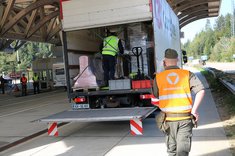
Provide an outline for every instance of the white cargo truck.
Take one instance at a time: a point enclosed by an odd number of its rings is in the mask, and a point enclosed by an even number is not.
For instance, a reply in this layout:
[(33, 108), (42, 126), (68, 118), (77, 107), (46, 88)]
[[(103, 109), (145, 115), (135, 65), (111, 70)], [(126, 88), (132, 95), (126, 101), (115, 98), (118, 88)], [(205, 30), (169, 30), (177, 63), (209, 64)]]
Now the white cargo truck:
[[(178, 19), (171, 8), (165, 0), (70, 0), (62, 2), (62, 32), (64, 59), (68, 92), (68, 96), (73, 110), (63, 112), (39, 120), (45, 122), (54, 122), (105, 121), (130, 120), (137, 119), (141, 121), (157, 109), (151, 103), (151, 86), (155, 71), (159, 72), (163, 70), (163, 65), (164, 51), (168, 48), (176, 49), (179, 53), (179, 66), (181, 66), (180, 32)], [(102, 43), (108, 29), (117, 32), (119, 37), (122, 41), (125, 50), (124, 54), (118, 56), (115, 77), (118, 79), (109, 81), (109, 89), (102, 90), (101, 86), (103, 78), (103, 74), (99, 47)], [(69, 68), (70, 53), (75, 53), (79, 56), (79, 73), (75, 78), (71, 76)]]
[(66, 85), (66, 80), (65, 71), (65, 67), (64, 63), (56, 63), (54, 64), (53, 65), (53, 69), (52, 67), (53, 75), (53, 86), (56, 87), (65, 87)]

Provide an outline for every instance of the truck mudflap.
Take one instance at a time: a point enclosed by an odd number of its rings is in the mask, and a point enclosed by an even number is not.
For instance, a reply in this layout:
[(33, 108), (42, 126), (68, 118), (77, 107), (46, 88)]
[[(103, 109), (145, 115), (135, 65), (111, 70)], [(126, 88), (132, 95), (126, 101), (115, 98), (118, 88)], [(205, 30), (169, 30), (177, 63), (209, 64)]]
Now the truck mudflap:
[(57, 123), (68, 122), (94, 122), (115, 121), (129, 121), (130, 119), (131, 134), (134, 135), (141, 135), (143, 134), (142, 121), (151, 114), (158, 108), (156, 107), (134, 107), (132, 108), (115, 108), (95, 109), (91, 109), (73, 110), (69, 110), (58, 113), (44, 118), (39, 119), (36, 121), (43, 122), (47, 122), (48, 124), (48, 134), (54, 136), (58, 136), (58, 132)]

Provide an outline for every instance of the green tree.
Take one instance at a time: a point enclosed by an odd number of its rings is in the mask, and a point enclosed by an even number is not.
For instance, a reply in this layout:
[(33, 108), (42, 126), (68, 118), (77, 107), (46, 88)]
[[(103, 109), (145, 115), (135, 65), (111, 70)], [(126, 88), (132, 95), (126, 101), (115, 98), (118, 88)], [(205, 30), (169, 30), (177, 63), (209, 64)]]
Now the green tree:
[(215, 31), (216, 39), (219, 41), (221, 37), (231, 37), (231, 16), (232, 18), (231, 14), (228, 14), (225, 16), (222, 15), (218, 17), (215, 24), (215, 29), (214, 27)]
[(221, 62), (231, 62), (232, 60), (232, 54), (231, 50), (230, 50), (232, 46), (231, 45), (235, 43), (232, 39), (224, 37), (218, 42), (217, 42), (213, 49), (211, 54), (210, 57), (212, 61)]
[(206, 31), (211, 30), (212, 30), (211, 24), (209, 19), (207, 19), (205, 27)]
[(234, 53), (234, 39), (231, 39), (231, 18), (232, 18), (231, 14), (228, 14), (224, 16), (222, 15), (217, 18), (215, 24), (213, 28), (211, 26), (209, 18), (206, 22), (205, 28), (198, 33), (191, 42), (188, 42), (183, 45), (184, 49), (191, 53), (187, 56), (194, 56), (194, 58), (200, 58), (201, 55), (207, 55), (211, 61), (232, 61), (232, 57), (231, 57)]
[[(18, 63), (15, 63), (15, 68), (18, 70), (26, 70), (27, 67), (31, 65), (32, 61), (38, 58), (45, 58), (52, 57), (51, 46), (53, 45), (45, 43), (44, 43), (26, 42), (19, 50), (18, 48), (19, 59), (21, 63), (20, 64), (18, 69)], [(17, 60), (16, 53), (11, 54), (7, 54), (4, 52), (0, 53), (0, 72), (5, 71), (3, 72), (8, 72), (8, 73), (12, 71), (13, 67), (12, 63), (9, 66), (9, 62), (16, 62)], [(14, 42), (13, 44), (15, 44)]]
[(20, 67), (21, 69), (25, 69), (29, 66), (31, 66), (32, 61), (38, 58), (47, 58), (52, 57), (51, 46), (51, 44), (44, 43), (28, 42), (18, 50), (19, 52), (21, 63)]
[(208, 57), (210, 55), (213, 47), (214, 47), (216, 39), (215, 40), (215, 36), (214, 33), (212, 29), (208, 29), (206, 32), (205, 37), (205, 45), (203, 50), (203, 54), (207, 55)]
[(235, 37), (234, 37), (230, 39), (230, 43), (228, 51), (228, 56), (227, 60), (230, 62), (234, 61), (233, 55), (235, 55)]

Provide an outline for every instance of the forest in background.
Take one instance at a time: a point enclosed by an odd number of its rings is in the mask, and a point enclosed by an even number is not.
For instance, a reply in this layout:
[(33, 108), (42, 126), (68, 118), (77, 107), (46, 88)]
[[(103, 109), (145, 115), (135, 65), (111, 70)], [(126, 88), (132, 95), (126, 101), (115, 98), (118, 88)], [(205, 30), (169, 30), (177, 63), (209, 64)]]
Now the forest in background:
[(182, 49), (186, 50), (189, 57), (193, 57), (195, 59), (200, 59), (201, 56), (205, 55), (207, 56), (209, 61), (218, 62), (230, 62), (234, 61), (233, 55), (235, 54), (235, 39), (232, 29), (232, 17), (235, 18), (230, 14), (228, 14), (224, 16), (222, 15), (217, 18), (214, 25), (212, 26), (209, 19), (208, 18), (205, 26), (203, 30), (202, 30), (197, 34), (196, 35), (192, 41), (188, 41), (182, 45)]
[(32, 64), (32, 60), (33, 61), (40, 58), (48, 58), (53, 57), (53, 55), (51, 49), (51, 48), (53, 45), (45, 43), (27, 42), (16, 52), (12, 53), (0, 52), (0, 73), (5, 72), (3, 73), (7, 74), (13, 71), (13, 70), (18, 71), (26, 71), (26, 70), (31, 68)]
[[(235, 61), (233, 57), (235, 53), (235, 37), (233, 36), (231, 27), (232, 15), (228, 14), (224, 16), (222, 15), (217, 18), (215, 24), (212, 26), (209, 19), (207, 19), (207, 22), (203, 30), (197, 34), (192, 41), (188, 41), (181, 46), (183, 50), (187, 50), (187, 56), (194, 59), (200, 59), (200, 57), (204, 55), (208, 56), (208, 61), (221, 62), (230, 62)], [(38, 58), (46, 58), (53, 57), (51, 50), (51, 48), (53, 45), (45, 43), (26, 42), (17, 52), (12, 53), (0, 52), (0, 73), (4, 72), (6, 74), (13, 71), (13, 69), (17, 71), (25, 71), (30, 68), (32, 61)]]

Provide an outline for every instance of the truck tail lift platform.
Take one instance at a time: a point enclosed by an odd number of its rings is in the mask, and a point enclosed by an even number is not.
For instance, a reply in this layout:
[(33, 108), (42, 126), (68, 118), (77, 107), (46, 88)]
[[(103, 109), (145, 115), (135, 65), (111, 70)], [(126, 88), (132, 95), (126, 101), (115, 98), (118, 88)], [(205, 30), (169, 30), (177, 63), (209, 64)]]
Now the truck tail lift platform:
[(65, 111), (37, 120), (40, 122), (47, 122), (48, 124), (48, 135), (53, 136), (58, 136), (57, 123), (60, 122), (94, 122), (115, 121), (130, 121), (131, 134), (134, 135), (142, 135), (143, 133), (142, 121), (146, 118), (158, 108), (156, 107), (135, 107), (131, 108), (116, 108), (96, 109), (92, 109), (72, 110)]

